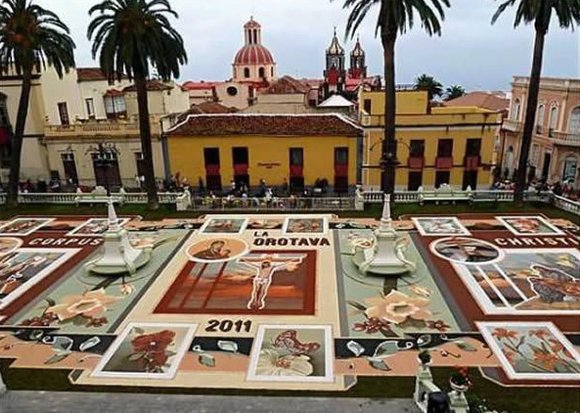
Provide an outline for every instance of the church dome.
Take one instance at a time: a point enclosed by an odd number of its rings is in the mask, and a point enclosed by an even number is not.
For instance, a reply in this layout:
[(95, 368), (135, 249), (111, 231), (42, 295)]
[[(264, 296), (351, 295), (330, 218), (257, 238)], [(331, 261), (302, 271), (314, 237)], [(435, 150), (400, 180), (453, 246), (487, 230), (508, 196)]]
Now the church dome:
[(260, 44), (247, 44), (241, 48), (236, 55), (234, 61), (234, 65), (270, 65), (274, 64), (274, 60), (272, 55), (267, 48)]
[(262, 45), (261, 30), (261, 25), (251, 17), (251, 18), (244, 26), (245, 45), (239, 50), (234, 59), (234, 65), (275, 65), (273, 57), (269, 50), (264, 46)]

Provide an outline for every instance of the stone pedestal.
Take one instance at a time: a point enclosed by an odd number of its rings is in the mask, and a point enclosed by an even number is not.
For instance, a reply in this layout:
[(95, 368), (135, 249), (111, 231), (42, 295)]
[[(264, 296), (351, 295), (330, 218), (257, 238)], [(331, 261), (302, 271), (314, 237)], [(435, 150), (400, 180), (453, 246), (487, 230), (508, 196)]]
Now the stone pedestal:
[(86, 264), (85, 268), (89, 271), (97, 274), (108, 275), (134, 274), (139, 268), (147, 264), (151, 258), (152, 251), (152, 247), (148, 247), (140, 249), (135, 248), (131, 245), (127, 231), (119, 225), (119, 221), (114, 208), (113, 200), (109, 197), (108, 206), (108, 214), (109, 226), (107, 231), (103, 234), (104, 242), (104, 253), (101, 257)]
[(354, 262), (361, 272), (385, 275), (400, 275), (412, 272), (416, 270), (416, 264), (407, 259), (405, 255), (406, 249), (406, 241), (393, 229), (390, 208), (390, 195), (385, 195), (383, 212), (379, 228), (375, 231), (376, 243), (374, 249), (358, 251), (353, 258)]

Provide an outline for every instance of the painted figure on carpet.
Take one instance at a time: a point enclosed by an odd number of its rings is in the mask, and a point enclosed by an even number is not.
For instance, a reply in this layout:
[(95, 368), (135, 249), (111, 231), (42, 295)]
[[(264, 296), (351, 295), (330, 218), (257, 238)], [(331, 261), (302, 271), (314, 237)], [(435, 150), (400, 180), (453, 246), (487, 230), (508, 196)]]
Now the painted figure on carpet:
[(1, 226), (0, 227), (0, 234), (15, 235), (19, 235), (24, 236), (29, 235), (40, 228), (53, 220), (49, 218), (18, 218)]
[(5, 255), (13, 252), (22, 245), (22, 240), (18, 238), (6, 237), (8, 238), (0, 238), (0, 256), (4, 256)]
[(435, 253), (444, 258), (452, 261), (469, 264), (476, 263), (484, 263), (493, 261), (499, 258), (501, 254), (497, 247), (489, 243), (477, 239), (465, 238), (451, 238), (436, 241), (431, 245)]
[(266, 256), (260, 257), (250, 257), (242, 258), (238, 261), (252, 267), (256, 272), (253, 281), (253, 287), (251, 297), (247, 305), (247, 309), (256, 309), (261, 310), (265, 308), (267, 302), (265, 302), (274, 274), (279, 271), (296, 271), (301, 263), (303, 258), (295, 258), (291, 259), (278, 257), (275, 255)]
[(50, 257), (38, 255), (32, 255), (21, 258), (15, 253), (4, 256), (0, 260), (0, 298), (7, 295), (19, 287), (26, 281), (25, 274), (35, 271), (35, 268), (40, 268)]
[(229, 258), (231, 252), (229, 249), (225, 249), (226, 242), (221, 240), (217, 240), (212, 242), (208, 248), (197, 253), (193, 255), (196, 258), (206, 260), (221, 260)]

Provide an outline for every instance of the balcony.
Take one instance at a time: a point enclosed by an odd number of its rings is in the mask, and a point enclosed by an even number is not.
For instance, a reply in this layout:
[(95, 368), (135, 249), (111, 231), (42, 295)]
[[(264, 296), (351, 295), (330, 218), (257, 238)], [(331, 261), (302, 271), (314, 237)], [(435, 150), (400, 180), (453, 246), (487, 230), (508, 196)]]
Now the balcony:
[(519, 121), (508, 119), (504, 119), (502, 127), (503, 130), (511, 132), (521, 132), (523, 129), (523, 123)]
[[(101, 136), (105, 137), (134, 136), (138, 136), (140, 130), (137, 116), (133, 116), (125, 120), (109, 120), (105, 119), (91, 120), (78, 120), (74, 123), (67, 125), (45, 125), (45, 135), (47, 139), (52, 139), (80, 137), (89, 139)], [(152, 135), (160, 135), (160, 118), (156, 116), (151, 116), (150, 120)]]
[(421, 169), (424, 167), (425, 161), (424, 157), (422, 156), (410, 156), (408, 160), (408, 167), (411, 169)]
[(557, 132), (553, 131), (553, 141), (555, 145), (563, 146), (567, 146), (580, 147), (580, 133), (573, 133)]
[(436, 169), (452, 169), (453, 165), (453, 157), (437, 157), (436, 160)]

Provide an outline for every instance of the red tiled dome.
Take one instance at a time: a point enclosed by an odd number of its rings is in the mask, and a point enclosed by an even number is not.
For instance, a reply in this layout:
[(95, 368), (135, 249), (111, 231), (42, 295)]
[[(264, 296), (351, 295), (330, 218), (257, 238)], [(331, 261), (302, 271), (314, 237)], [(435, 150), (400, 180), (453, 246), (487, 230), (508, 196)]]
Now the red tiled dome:
[(257, 65), (255, 64), (269, 65), (274, 64), (274, 60), (269, 50), (265, 47), (259, 44), (249, 44), (241, 48), (236, 55), (234, 61), (234, 65)]

